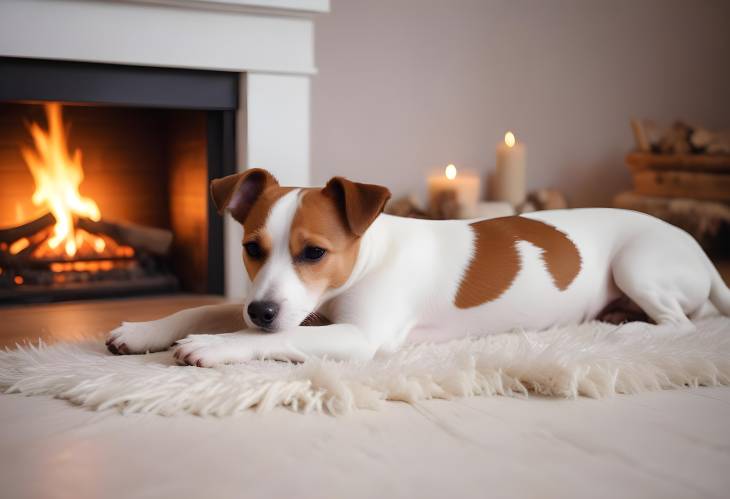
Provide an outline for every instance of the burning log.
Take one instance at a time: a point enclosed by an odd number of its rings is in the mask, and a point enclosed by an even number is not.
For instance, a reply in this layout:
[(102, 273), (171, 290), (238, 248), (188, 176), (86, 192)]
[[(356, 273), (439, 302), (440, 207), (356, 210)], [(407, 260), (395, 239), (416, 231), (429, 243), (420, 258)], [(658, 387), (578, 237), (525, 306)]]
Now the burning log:
[(29, 299), (48, 299), (105, 295), (112, 296), (119, 292), (166, 291), (177, 289), (178, 281), (168, 268), (166, 256), (169, 252), (173, 237), (170, 231), (102, 220), (99, 208), (94, 200), (80, 194), (79, 185), (84, 178), (81, 150), (68, 150), (67, 132), (70, 126), (64, 126), (60, 103), (46, 104), (47, 130), (34, 122), (27, 126), (36, 148), (21, 146), (21, 153), (35, 182), (35, 190), (32, 200), (35, 205), (44, 207), (51, 212), (38, 219), (20, 226), (0, 230), (0, 301), (23, 301)]
[(0, 243), (10, 244), (22, 238), (28, 238), (52, 225), (56, 222), (55, 218), (51, 213), (48, 213), (37, 219), (22, 225), (0, 230)]
[(156, 255), (167, 255), (171, 245), (173, 237), (172, 231), (121, 222), (112, 222), (103, 220), (95, 221), (85, 218), (78, 218), (77, 227), (91, 233), (109, 236), (119, 244), (129, 246), (137, 250), (143, 250)]

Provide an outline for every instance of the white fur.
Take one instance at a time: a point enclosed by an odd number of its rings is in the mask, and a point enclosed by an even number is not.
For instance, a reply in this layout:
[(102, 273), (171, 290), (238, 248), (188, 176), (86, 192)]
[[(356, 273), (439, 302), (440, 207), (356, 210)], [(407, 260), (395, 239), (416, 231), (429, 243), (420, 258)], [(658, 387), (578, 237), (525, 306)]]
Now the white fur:
[[(653, 217), (630, 211), (611, 209), (583, 209), (536, 212), (525, 217), (545, 222), (563, 232), (578, 248), (582, 262), (579, 274), (566, 290), (558, 290), (541, 257), (541, 249), (524, 240), (517, 243), (522, 267), (511, 286), (497, 299), (469, 309), (458, 309), (453, 301), (473, 254), (474, 235), (468, 221), (424, 221), (380, 215), (363, 236), (353, 273), (343, 286), (317, 297), (299, 281), (289, 251), (289, 230), (296, 211), (299, 191), (295, 190), (280, 199), (272, 208), (266, 227), (273, 239), (273, 252), (254, 282), (245, 305), (255, 299), (275, 299), (282, 304), (281, 330), (266, 336), (254, 330), (235, 330), (217, 339), (206, 335), (191, 335), (176, 347), (176, 357), (182, 361), (205, 366), (267, 358), (299, 360), (312, 356), (327, 356), (340, 359), (369, 359), (378, 351), (395, 352), (407, 339), (444, 341), (484, 332), (504, 332), (515, 328), (541, 329), (577, 323), (594, 318), (610, 301), (625, 293), (660, 325), (671, 325), (690, 332), (694, 327), (688, 317), (707, 307), (709, 298), (724, 314), (730, 314), (730, 293), (698, 244), (688, 234)], [(317, 309), (336, 324), (323, 327), (298, 327), (308, 313)], [(181, 339), (191, 333), (187, 323), (178, 330), (166, 334), (165, 339)], [(215, 310), (208, 308), (194, 322), (204, 324), (207, 318), (214, 321)], [(115, 344), (123, 342), (130, 333), (118, 330), (112, 333)], [(175, 329), (174, 319), (164, 326)], [(196, 332), (211, 333), (205, 328)]]
[[(123, 411), (170, 415), (190, 413), (206, 416), (227, 416), (255, 408), (261, 411), (284, 405), (296, 411), (342, 413), (359, 408), (380, 408), (384, 399), (416, 403), (424, 399), (498, 395), (527, 396), (528, 392), (557, 397), (606, 397), (618, 393), (633, 393), (689, 386), (730, 384), (730, 320), (722, 317), (699, 321), (696, 333), (686, 334), (671, 326), (663, 326), (661, 336), (640, 322), (620, 327), (595, 322), (545, 331), (466, 338), (445, 343), (408, 346), (391, 356), (379, 357), (367, 362), (340, 362), (312, 358), (301, 364), (259, 361), (206, 369), (176, 366), (170, 351), (144, 355), (110, 356), (98, 340), (29, 347), (0, 352), (0, 389), (8, 393), (54, 396), (94, 410), (113, 408)], [(485, 334), (495, 331), (486, 325), (477, 332)]]
[[(266, 262), (258, 273), (249, 293), (246, 303), (259, 300), (268, 300), (277, 302), (281, 307), (276, 321), (292, 328), (298, 326), (313, 310), (317, 304), (317, 297), (312, 295), (298, 277), (290, 254), (289, 237), (293, 218), (299, 205), (298, 198), (300, 190), (295, 189), (284, 196), (273, 206), (265, 224), (265, 229), (272, 240), (272, 250)], [(249, 327), (255, 327), (246, 314), (244, 314)]]

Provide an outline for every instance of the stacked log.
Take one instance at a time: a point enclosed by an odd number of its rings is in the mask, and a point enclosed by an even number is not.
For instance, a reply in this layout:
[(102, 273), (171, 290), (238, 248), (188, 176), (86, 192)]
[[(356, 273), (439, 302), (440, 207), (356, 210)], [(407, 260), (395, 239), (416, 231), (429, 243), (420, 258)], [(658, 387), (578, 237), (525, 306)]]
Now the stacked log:
[(631, 125), (636, 143), (636, 151), (626, 155), (626, 164), (632, 174), (634, 191), (622, 193), (615, 197), (613, 206), (644, 212), (660, 218), (689, 232), (707, 249), (717, 249), (723, 253), (728, 251), (726, 239), (730, 233), (730, 133), (726, 131), (714, 132), (698, 126), (691, 126), (683, 122), (675, 122), (672, 126), (662, 129), (651, 122), (632, 120)]

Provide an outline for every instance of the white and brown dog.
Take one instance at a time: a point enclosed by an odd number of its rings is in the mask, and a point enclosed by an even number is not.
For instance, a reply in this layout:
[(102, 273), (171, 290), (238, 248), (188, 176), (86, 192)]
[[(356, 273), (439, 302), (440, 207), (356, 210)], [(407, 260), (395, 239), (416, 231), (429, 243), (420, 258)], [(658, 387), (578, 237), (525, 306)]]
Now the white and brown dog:
[[(395, 350), (409, 338), (417, 340), (447, 340), (471, 335), (508, 331), (515, 328), (540, 329), (580, 322), (595, 318), (617, 300), (631, 300), (657, 325), (670, 325), (689, 332), (693, 327), (690, 317), (713, 307), (730, 316), (730, 291), (702, 249), (687, 233), (655, 218), (635, 212), (613, 209), (580, 209), (537, 212), (526, 215), (478, 221), (428, 221), (402, 218), (380, 214), (391, 193), (382, 186), (355, 183), (336, 176), (323, 189), (282, 187), (266, 170), (253, 169), (212, 182), (213, 199), (221, 212), (227, 210), (244, 226), (243, 262), (252, 282), (245, 303), (207, 306), (186, 310), (153, 322), (125, 323), (110, 333), (107, 345), (113, 353), (141, 353), (174, 347), (178, 361), (204, 367), (259, 358), (302, 360), (312, 355), (340, 359), (369, 359), (377, 352)], [(314, 317), (326, 317), (333, 322), (327, 325), (303, 325)]]

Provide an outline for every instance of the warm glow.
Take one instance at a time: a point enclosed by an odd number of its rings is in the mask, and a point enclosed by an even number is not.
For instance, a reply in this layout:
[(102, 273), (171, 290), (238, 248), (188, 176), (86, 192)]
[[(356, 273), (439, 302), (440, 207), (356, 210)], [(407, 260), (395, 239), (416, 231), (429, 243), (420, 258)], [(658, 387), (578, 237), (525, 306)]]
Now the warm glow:
[(16, 221), (19, 224), (26, 220), (25, 213), (23, 207), (20, 203), (16, 203), (15, 207)]
[(97, 249), (105, 245), (104, 241), (90, 234), (77, 232), (75, 228), (74, 217), (83, 217), (96, 221), (100, 220), (101, 216), (98, 206), (92, 199), (82, 196), (79, 192), (79, 186), (83, 180), (82, 160), (81, 151), (77, 149), (71, 155), (68, 149), (66, 132), (62, 118), (61, 106), (57, 103), (50, 103), (45, 106), (48, 125), (48, 130), (43, 130), (38, 123), (30, 123), (29, 130), (34, 142), (35, 149), (25, 147), (21, 148), (22, 155), (33, 176), (36, 188), (31, 200), (35, 205), (45, 207), (54, 215), (56, 223), (47, 244), (51, 249), (61, 248), (68, 257), (73, 257), (86, 239)]
[(22, 285), (24, 282), (24, 280), (22, 276), (18, 275), (16, 275), (13, 280), (16, 285)]
[(514, 135), (511, 131), (508, 131), (505, 135), (505, 136), (504, 140), (507, 146), (511, 148), (516, 144), (516, 139)]
[(102, 253), (106, 247), (106, 245), (105, 241), (101, 238), (96, 238), (94, 241), (94, 246), (95, 250), (99, 253)]
[(16, 241), (10, 245), (9, 250), (12, 255), (16, 255), (26, 248), (30, 245), (30, 241), (26, 238), (21, 238)]
[(445, 175), (449, 180), (453, 180), (457, 175), (457, 169), (454, 164), (449, 164), (445, 169)]

